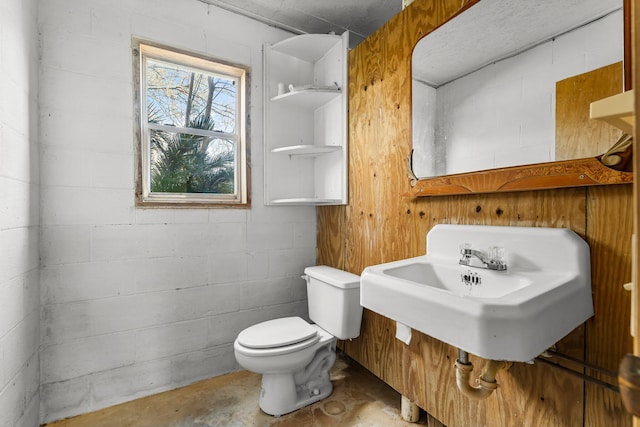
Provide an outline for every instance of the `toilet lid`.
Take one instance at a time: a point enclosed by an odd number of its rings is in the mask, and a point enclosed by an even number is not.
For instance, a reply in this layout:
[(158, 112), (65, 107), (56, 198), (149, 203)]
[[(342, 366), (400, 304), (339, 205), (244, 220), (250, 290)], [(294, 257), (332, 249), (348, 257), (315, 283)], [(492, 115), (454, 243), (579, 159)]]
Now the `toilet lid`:
[(266, 321), (252, 326), (240, 332), (237, 339), (240, 344), (249, 348), (269, 348), (286, 346), (306, 340), (317, 334), (317, 330), (303, 319), (299, 317), (287, 317)]

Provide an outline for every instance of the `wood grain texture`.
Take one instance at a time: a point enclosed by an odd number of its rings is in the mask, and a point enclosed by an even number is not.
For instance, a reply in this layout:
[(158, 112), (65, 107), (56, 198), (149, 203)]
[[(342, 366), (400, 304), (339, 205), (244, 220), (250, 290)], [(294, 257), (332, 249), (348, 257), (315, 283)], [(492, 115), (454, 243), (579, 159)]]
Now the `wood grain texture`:
[(542, 188), (546, 189), (611, 184), (625, 184), (633, 182), (633, 174), (629, 172), (619, 171), (606, 167), (596, 157), (588, 158), (494, 169), (490, 170), (419, 179), (408, 195), (413, 195), (417, 197), (451, 194), (486, 193), (525, 191)]
[(622, 61), (556, 82), (556, 123), (562, 123), (562, 126), (556, 126), (555, 143), (555, 160), (565, 160), (599, 156), (607, 151), (621, 137), (622, 131), (603, 121), (590, 119), (590, 103), (623, 92), (623, 70)]
[[(637, 61), (640, 56), (640, 6), (637, 2), (628, 0), (631, 11), (629, 21), (631, 25), (632, 29), (629, 36), (629, 44), (633, 44), (633, 51), (635, 60), (632, 71), (632, 85), (636, 88), (640, 87), (640, 70)], [(633, 227), (636, 238), (640, 235), (640, 155), (633, 155), (633, 167), (635, 180), (633, 186), (633, 200), (634, 222)], [(640, 284), (640, 252), (637, 247), (635, 257), (633, 260), (634, 267), (632, 279), (635, 284)], [(640, 129), (637, 116), (634, 131), (633, 147), (634, 153), (639, 153), (640, 148), (638, 142), (640, 135)], [(636, 333), (634, 341), (634, 354), (640, 356), (640, 334)], [(639, 91), (634, 90), (635, 94), (635, 111), (640, 113), (640, 98)], [(636, 312), (636, 317), (633, 319), (635, 331), (640, 331), (640, 313)], [(635, 298), (633, 303), (636, 307), (640, 307), (640, 292), (635, 292)], [(640, 419), (634, 418), (634, 427), (640, 427)]]
[[(350, 201), (348, 207), (318, 208), (318, 260), (358, 274), (368, 265), (424, 254), (426, 250), (426, 234), (437, 223), (525, 226), (568, 227), (595, 244), (592, 254), (594, 265), (593, 291), (597, 314), (586, 326), (578, 328), (558, 344), (558, 351), (610, 367), (630, 345), (626, 325), (621, 325), (628, 303), (615, 289), (617, 276), (605, 279), (610, 273), (606, 264), (612, 257), (607, 251), (614, 250), (617, 268), (624, 270), (630, 256), (620, 250), (629, 237), (631, 193), (629, 185), (573, 188), (550, 190), (458, 195), (416, 198), (405, 196), (412, 190), (404, 168), (411, 149), (410, 80), (411, 51), (418, 39), (457, 12), (462, 5), (459, 0), (415, 0), (411, 5), (352, 51), (349, 56), (349, 175)], [(631, 421), (614, 397), (600, 390), (592, 390), (580, 379), (543, 364), (515, 364), (509, 371), (498, 373), (500, 388), (485, 401), (470, 401), (457, 390), (453, 366), (457, 350), (415, 330), (409, 346), (395, 339), (395, 322), (365, 309), (360, 337), (340, 344), (347, 354), (428, 412), (431, 418), (448, 427), (539, 427), (628, 426)], [(472, 355), (471, 359), (479, 372), (485, 363)]]
[[(586, 361), (609, 370), (616, 371), (623, 356), (632, 351), (632, 341), (629, 330), (630, 320), (630, 295), (621, 286), (630, 281), (631, 269), (631, 237), (633, 225), (632, 185), (604, 188), (589, 188), (587, 213), (588, 223), (586, 239), (591, 248), (592, 264), (592, 284), (595, 315), (586, 324)], [(619, 394), (587, 383), (585, 398), (586, 407), (585, 418), (585, 425), (621, 426), (631, 425), (629, 417), (624, 410)], [(599, 378), (611, 382), (616, 380), (608, 377)], [(598, 377), (597, 372), (586, 372)]]
[[(632, 59), (632, 68), (631, 73), (624, 74), (626, 78), (625, 83), (627, 89), (640, 87), (640, 69), (637, 62), (640, 57), (640, 6), (637, 1), (625, 0), (625, 5), (629, 6), (631, 10), (627, 21), (630, 25), (631, 29), (625, 36), (625, 41), (628, 45), (632, 45), (632, 53), (631, 58), (625, 57), (625, 60)], [(636, 288), (633, 297), (632, 303), (635, 308), (635, 318), (632, 320), (635, 332), (633, 355), (640, 356), (640, 315), (638, 309), (640, 306), (640, 294), (637, 287), (640, 283), (640, 251), (638, 251), (636, 241), (636, 250), (632, 262), (633, 266), (632, 273), (632, 280)], [(640, 156), (636, 155), (633, 158), (634, 181), (633, 188), (633, 228), (636, 240), (640, 233)], [(637, 115), (640, 110), (640, 98), (639, 91), (634, 88), (635, 96), (634, 104), (636, 113), (636, 121), (634, 129), (633, 149), (635, 154), (639, 152), (638, 138), (640, 137), (640, 130)], [(633, 416), (633, 427), (640, 427), (640, 418)]]
[(346, 223), (346, 210), (345, 206), (323, 206), (317, 208), (317, 257), (318, 265), (330, 265), (341, 269), (345, 269), (344, 255), (345, 253), (345, 239), (346, 233), (345, 229)]

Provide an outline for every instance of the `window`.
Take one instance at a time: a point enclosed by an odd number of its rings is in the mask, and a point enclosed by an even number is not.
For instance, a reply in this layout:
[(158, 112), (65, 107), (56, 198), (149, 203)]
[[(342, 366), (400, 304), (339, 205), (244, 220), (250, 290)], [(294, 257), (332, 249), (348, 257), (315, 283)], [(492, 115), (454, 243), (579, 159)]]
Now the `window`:
[(139, 41), (134, 41), (134, 79), (138, 117), (138, 165), (136, 189), (137, 205), (162, 206), (172, 205), (185, 206), (248, 206), (248, 153), (246, 137), (247, 68)]

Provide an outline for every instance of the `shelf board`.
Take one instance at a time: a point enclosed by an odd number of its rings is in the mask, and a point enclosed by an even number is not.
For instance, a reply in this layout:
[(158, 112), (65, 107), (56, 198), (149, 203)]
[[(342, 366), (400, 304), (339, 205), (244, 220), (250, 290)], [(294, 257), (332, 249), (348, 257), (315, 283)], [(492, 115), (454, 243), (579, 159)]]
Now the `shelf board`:
[(334, 46), (342, 41), (342, 36), (326, 34), (305, 34), (286, 39), (272, 45), (272, 49), (279, 52), (310, 62), (314, 62), (320, 59)]
[(337, 205), (342, 204), (342, 199), (328, 199), (310, 198), (306, 198), (291, 198), (277, 199), (271, 200), (271, 204), (276, 205), (307, 205), (311, 206), (324, 205)]
[(635, 118), (633, 89), (619, 94), (590, 103), (590, 118), (602, 120), (620, 129), (627, 134), (632, 135)]
[(308, 109), (315, 109), (325, 104), (335, 98), (341, 95), (341, 89), (303, 89), (301, 90), (293, 91), (271, 98), (272, 102), (284, 103), (297, 106)]
[(302, 156), (310, 156), (308, 157), (316, 156), (341, 150), (343, 148), (341, 146), (329, 145), (296, 145), (292, 146), (288, 146), (271, 149), (272, 153), (276, 153), (280, 154)]

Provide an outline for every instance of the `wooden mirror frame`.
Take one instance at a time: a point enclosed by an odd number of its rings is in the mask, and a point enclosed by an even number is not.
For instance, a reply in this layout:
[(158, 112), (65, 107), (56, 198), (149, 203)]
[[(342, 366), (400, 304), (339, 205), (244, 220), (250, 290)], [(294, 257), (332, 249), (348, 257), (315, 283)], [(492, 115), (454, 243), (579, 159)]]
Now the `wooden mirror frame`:
[[(633, 182), (633, 172), (618, 171), (602, 164), (598, 156), (579, 159), (558, 161), (493, 169), (425, 178), (412, 177), (410, 195), (415, 197), (446, 195), (522, 191), (613, 184), (627, 184)], [(631, 47), (630, 0), (623, 0), (624, 28), (624, 91), (630, 90), (632, 78), (631, 61)], [(411, 177), (411, 158), (408, 165)], [(460, 13), (469, 8), (465, 7)]]

